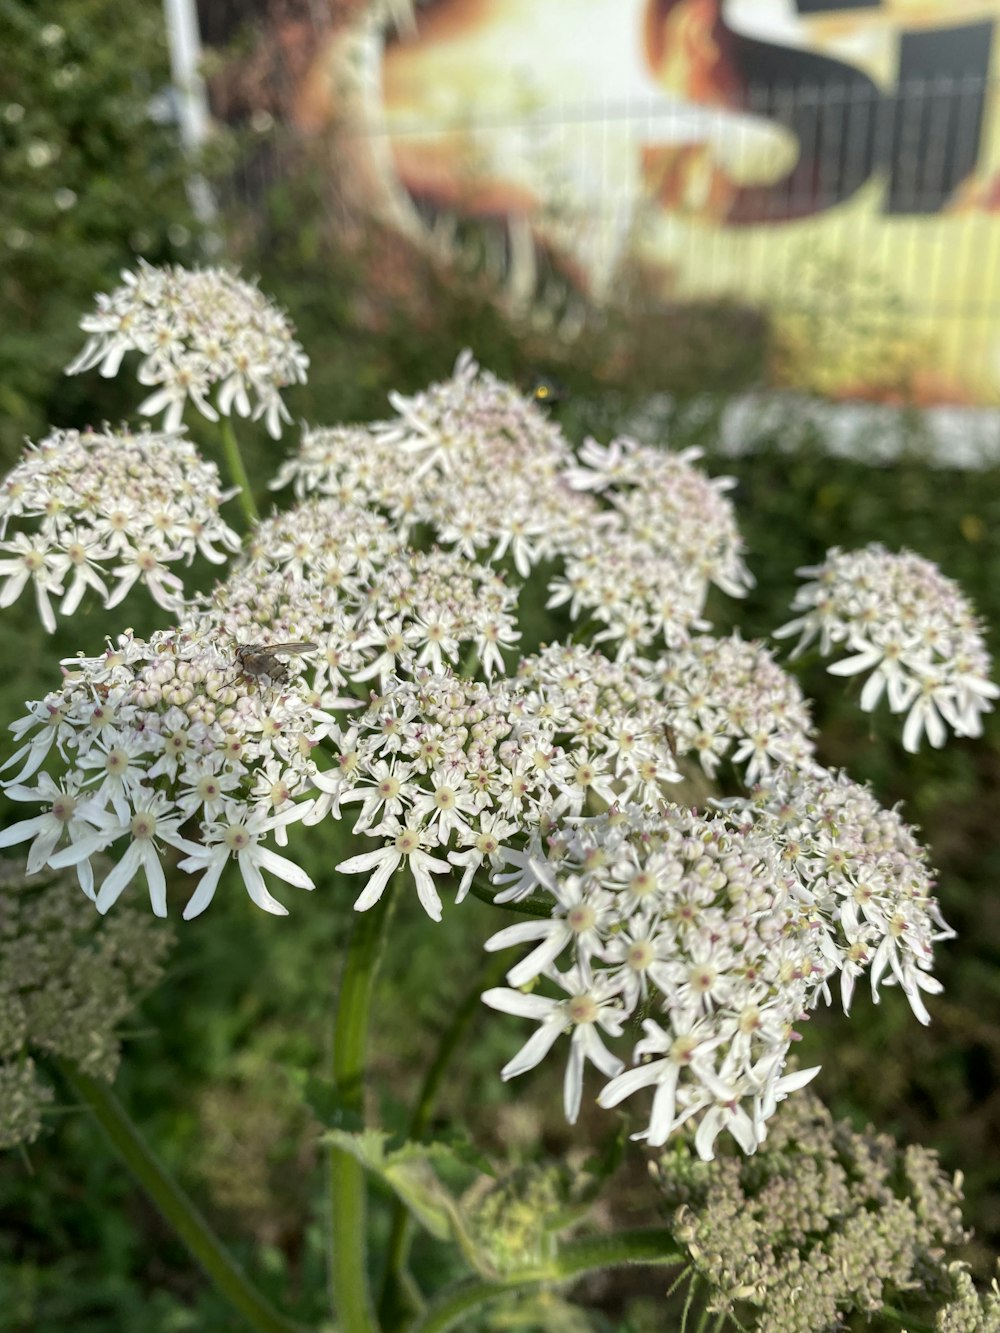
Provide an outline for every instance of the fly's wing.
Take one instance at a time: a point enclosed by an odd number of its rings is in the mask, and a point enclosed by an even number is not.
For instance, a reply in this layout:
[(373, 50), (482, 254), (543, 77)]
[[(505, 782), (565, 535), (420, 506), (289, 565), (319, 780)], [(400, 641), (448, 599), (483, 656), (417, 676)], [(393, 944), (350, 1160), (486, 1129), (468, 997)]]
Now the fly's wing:
[(270, 654), (301, 654), (318, 649), (318, 644), (311, 641), (289, 641), (280, 643), (262, 646), (261, 651)]

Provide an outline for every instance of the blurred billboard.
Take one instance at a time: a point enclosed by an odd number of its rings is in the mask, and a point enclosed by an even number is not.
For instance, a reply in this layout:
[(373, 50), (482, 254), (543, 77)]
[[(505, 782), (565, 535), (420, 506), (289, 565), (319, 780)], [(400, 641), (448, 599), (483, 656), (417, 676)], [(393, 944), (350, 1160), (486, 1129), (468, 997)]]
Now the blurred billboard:
[(543, 258), (590, 303), (614, 302), (626, 264), (667, 302), (725, 295), (767, 306), (779, 330), (783, 379), (839, 395), (989, 403), (1000, 401), (1000, 158), (998, 83), (1000, 0), (435, 0), (425, 5), (348, 5), (315, 36), (297, 67), (289, 119), (308, 134), (334, 125), (350, 148), (346, 160), (373, 205), (413, 235), (449, 236), (470, 220), (503, 221), (512, 288), (526, 304), (538, 298)]

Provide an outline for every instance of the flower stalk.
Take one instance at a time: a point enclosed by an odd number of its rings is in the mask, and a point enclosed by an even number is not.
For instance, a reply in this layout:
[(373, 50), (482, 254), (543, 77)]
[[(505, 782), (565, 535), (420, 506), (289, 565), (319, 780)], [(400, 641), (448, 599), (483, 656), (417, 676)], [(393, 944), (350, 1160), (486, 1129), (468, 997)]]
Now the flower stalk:
[(257, 1333), (303, 1333), (302, 1327), (280, 1314), (260, 1293), (225, 1248), (199, 1211), (152, 1151), (109, 1086), (79, 1071), (71, 1062), (60, 1060), (57, 1064), (63, 1078), (86, 1105), (127, 1167), (222, 1296), (244, 1318), (247, 1327)]
[(239, 502), (248, 525), (255, 526), (259, 520), (259, 515), (243, 460), (241, 451), (230, 418), (224, 415), (220, 420), (219, 429), (223, 452), (231, 480), (239, 487)]
[(407, 1333), (443, 1333), (460, 1326), (460, 1321), (472, 1311), (481, 1309), (499, 1296), (529, 1289), (543, 1283), (565, 1281), (599, 1269), (632, 1264), (672, 1265), (684, 1262), (684, 1256), (676, 1250), (671, 1234), (667, 1230), (641, 1229), (608, 1236), (588, 1237), (566, 1244), (555, 1257), (542, 1266), (510, 1275), (499, 1283), (477, 1278), (464, 1281), (443, 1292), (409, 1328)]
[[(340, 986), (334, 1032), (331, 1070), (343, 1116), (360, 1117), (363, 1111), (364, 1076), (372, 994), (399, 879), (406, 870), (398, 871), (375, 907), (357, 915), (350, 939)], [(330, 1297), (343, 1333), (376, 1333), (378, 1327), (369, 1282), (366, 1221), (366, 1185), (364, 1167), (348, 1153), (332, 1148), (329, 1159), (329, 1186), (331, 1237), (329, 1277)]]

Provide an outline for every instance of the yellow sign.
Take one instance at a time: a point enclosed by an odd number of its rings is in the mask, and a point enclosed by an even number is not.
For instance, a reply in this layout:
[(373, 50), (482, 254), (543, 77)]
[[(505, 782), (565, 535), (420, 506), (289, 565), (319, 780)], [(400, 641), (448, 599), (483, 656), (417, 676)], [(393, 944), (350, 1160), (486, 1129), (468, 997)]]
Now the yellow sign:
[(300, 124), (314, 125), (348, 106), (365, 117), (357, 170), (380, 179), (381, 202), (412, 228), (425, 216), (504, 219), (529, 290), (542, 251), (593, 301), (612, 300), (623, 262), (639, 263), (665, 300), (722, 294), (768, 305), (779, 330), (783, 378), (833, 393), (884, 397), (901, 393), (921, 401), (1000, 401), (1000, 143), (996, 75), (1000, 0), (439, 0), (418, 10), (415, 31), (387, 37), (372, 23), (338, 35), (316, 64), (297, 104)]

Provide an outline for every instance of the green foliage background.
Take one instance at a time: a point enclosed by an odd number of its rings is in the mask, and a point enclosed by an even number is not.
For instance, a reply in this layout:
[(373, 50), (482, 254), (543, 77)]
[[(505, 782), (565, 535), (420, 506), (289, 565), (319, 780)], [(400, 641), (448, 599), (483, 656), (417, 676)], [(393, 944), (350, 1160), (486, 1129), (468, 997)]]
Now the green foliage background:
[[(321, 424), (384, 415), (388, 389), (412, 390), (448, 373), (460, 348), (472, 345), (484, 366), (527, 385), (539, 371), (557, 376), (568, 392), (556, 410), (571, 438), (609, 437), (654, 390), (673, 390), (659, 433), (670, 446), (704, 445), (709, 469), (738, 476), (735, 497), (758, 586), (744, 605), (717, 601), (716, 623), (763, 635), (784, 621), (798, 566), (816, 561), (827, 547), (873, 541), (918, 550), (960, 581), (990, 625), (992, 652), (1000, 651), (1000, 468), (968, 473), (925, 463), (919, 418), (899, 415), (903, 461), (877, 466), (830, 457), (822, 408), (790, 402), (784, 420), (754, 429), (749, 453), (734, 461), (713, 454), (725, 396), (764, 375), (767, 345), (764, 321), (730, 306), (638, 313), (630, 333), (605, 322), (569, 349), (503, 320), (475, 279), (460, 283), (419, 262), (401, 294), (377, 286), (391, 241), (374, 233), (349, 250), (332, 242), (314, 205), (318, 185), (307, 164), (296, 180), (255, 201), (260, 226), (232, 226), (230, 253), (290, 310), (314, 365), (309, 383), (289, 401), (293, 414)], [(125, 416), (137, 400), (129, 379), (65, 378), (60, 370), (80, 346), (78, 316), (136, 260), (197, 262), (202, 255), (172, 128), (149, 119), (168, 78), (157, 0), (51, 0), (44, 6), (0, 0), (0, 300), (0, 452), (11, 467), (24, 435)], [(149, 1000), (133, 1033), (117, 1090), (161, 1154), (275, 1299), (314, 1325), (325, 1318), (315, 1122), (303, 1099), (304, 1081), (324, 1067), (341, 949), (351, 922), (350, 902), (321, 887), (336, 849), (315, 845), (308, 867), (321, 886), (280, 920), (257, 913), (236, 884), (182, 932), (165, 985)], [(985, 740), (906, 757), (885, 718), (861, 716), (843, 684), (807, 659), (801, 679), (816, 703), (825, 763), (845, 763), (921, 826), (940, 868), (940, 901), (960, 937), (940, 951), (944, 987), (929, 1030), (917, 1027), (901, 997), (890, 992), (877, 1009), (861, 994), (850, 1023), (831, 1009), (809, 1024), (802, 1059), (825, 1065), (815, 1088), (835, 1111), (940, 1149), (946, 1167), (965, 1172), (969, 1221), (978, 1233), (966, 1256), (985, 1279), (1000, 1243), (1000, 842), (1000, 728), (992, 721)], [(220, 1304), (84, 1116), (70, 1113), (65, 1094), (48, 1135), (26, 1154), (0, 1160), (0, 1333), (237, 1330), (241, 1324)], [(373, 1108), (390, 1130), (403, 1128), (436, 1036), (483, 971), (482, 939), (497, 927), (496, 912), (472, 899), (434, 927), (411, 902), (397, 915), (378, 993), (372, 1070)], [(501, 1086), (497, 1073), (515, 1040), (510, 1025), (477, 1020), (447, 1080), (435, 1129), (520, 1158), (575, 1155), (614, 1130), (596, 1109), (572, 1132), (562, 1122), (556, 1068)], [(58, 661), (132, 624), (140, 634), (158, 623), (155, 608), (137, 599), (110, 615), (86, 609), (49, 639), (25, 600), (4, 613), (0, 641), (0, 718), (15, 718), (57, 678)], [(662, 1279), (641, 1273), (590, 1284), (593, 1322), (582, 1324), (554, 1300), (521, 1306), (491, 1328), (641, 1330), (668, 1327)], [(637, 1150), (612, 1193), (610, 1209), (623, 1225), (646, 1221), (641, 1155)], [(249, 439), (251, 474), (260, 494), (296, 433), (277, 446), (259, 433)], [(417, 1241), (416, 1271), (440, 1280), (452, 1259), (430, 1241)], [(248, 147), (236, 136), (222, 156), (229, 163)], [(373, 1222), (384, 1228), (388, 1210), (377, 1204)]]

